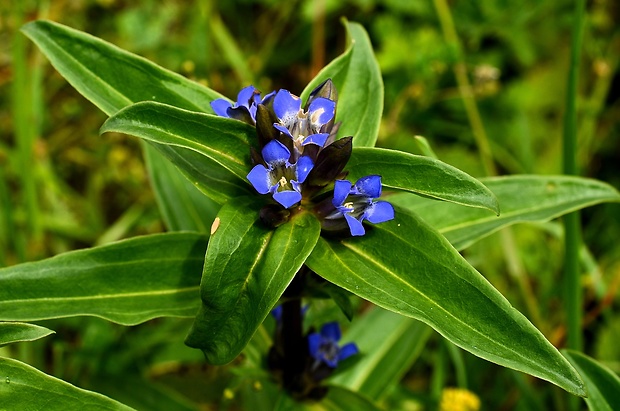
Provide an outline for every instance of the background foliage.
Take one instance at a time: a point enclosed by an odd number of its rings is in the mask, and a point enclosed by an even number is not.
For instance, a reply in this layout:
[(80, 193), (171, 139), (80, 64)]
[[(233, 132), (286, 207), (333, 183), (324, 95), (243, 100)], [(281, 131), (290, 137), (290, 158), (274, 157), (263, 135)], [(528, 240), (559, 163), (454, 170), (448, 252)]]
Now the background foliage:
[[(426, 1), (370, 0), (183, 2), (64, 1), (29, 1), (0, 7), (0, 267), (165, 229), (144, 169), (138, 140), (118, 134), (97, 135), (106, 116), (77, 93), (17, 29), (29, 19), (46, 18), (83, 30), (203, 83), (232, 98), (240, 87), (250, 83), (265, 91), (284, 87), (299, 94), (314, 74), (344, 49), (345, 41), (340, 16), (362, 23), (371, 36), (385, 84), (384, 116), (377, 145), (421, 154), (415, 135), (425, 136), (440, 159), (479, 178), (486, 174), (475, 140), (476, 134), (486, 133), (499, 174), (561, 174), (561, 135), (573, 1), (452, 1), (450, 9), (458, 38), (447, 38), (434, 2)], [(130, 329), (95, 318), (82, 317), (40, 322), (57, 333), (47, 339), (0, 348), (0, 354), (22, 360), (50, 374), (85, 388), (102, 392), (129, 405), (158, 409), (193, 409), (218, 405), (235, 408), (271, 389), (234, 367), (204, 367), (202, 353), (182, 345), (191, 320), (156, 319)], [(514, 243), (506, 247), (499, 233), (466, 248), (465, 257), (557, 346), (563, 346), (566, 335), (561, 307), (562, 231), (558, 222), (515, 226)], [(619, 110), (620, 6), (611, 0), (599, 0), (589, 4), (582, 58), (578, 105), (580, 173), (620, 187)], [(434, 404), (444, 387), (464, 386), (481, 397), (487, 409), (543, 409), (566, 400), (555, 387), (486, 362), (457, 349), (433, 333), (414, 328), (424, 346), (411, 369), (401, 371), (403, 382), (372, 394), (389, 404)], [(585, 270), (585, 351), (618, 373), (620, 365), (617, 289), (620, 282), (620, 206), (608, 203), (582, 211), (584, 247), (580, 259)], [(463, 66), (474, 93), (482, 122), (472, 122), (465, 109), (453, 69)], [(332, 305), (325, 304), (320, 314), (307, 318), (310, 324), (321, 324), (325, 318), (345, 320)]]

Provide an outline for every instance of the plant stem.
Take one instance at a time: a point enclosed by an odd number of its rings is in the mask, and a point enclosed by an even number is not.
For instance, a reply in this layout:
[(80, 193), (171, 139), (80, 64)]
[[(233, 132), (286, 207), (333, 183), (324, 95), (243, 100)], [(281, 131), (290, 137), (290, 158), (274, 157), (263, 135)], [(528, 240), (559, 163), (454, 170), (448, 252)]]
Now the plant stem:
[[(446, 0), (434, 0), (435, 6), (446, 41), (455, 51), (457, 55), (457, 63), (454, 70), (459, 92), (463, 101), (468, 119), (479, 151), (484, 170), (487, 176), (492, 176), (497, 174), (493, 156), (488, 139), (466, 71), (466, 65), (449, 7)], [(530, 315), (535, 324), (540, 326), (542, 322), (536, 298), (529, 282), (524, 268), (519, 257), (510, 227), (501, 231), (501, 242), (508, 265), (508, 270), (519, 286), (520, 292)]]
[[(580, 231), (580, 220), (578, 211), (565, 216), (564, 220), (565, 234), (565, 277), (566, 293), (565, 297), (568, 334), (568, 347), (581, 351), (583, 345), (581, 332), (582, 314), (581, 308), (582, 292), (580, 281), (579, 261)], [(579, 62), (581, 55), (581, 47), (583, 40), (583, 29), (585, 9), (585, 0), (576, 0), (575, 5), (575, 12), (572, 30), (571, 52), (568, 79), (564, 121), (563, 144), (563, 169), (565, 175), (577, 175), (577, 114), (576, 110), (577, 88), (579, 69)]]
[(306, 357), (305, 352), (305, 346), (303, 336), (303, 321), (301, 306), (301, 294), (303, 290), (302, 268), (297, 274), (287, 288), (284, 294), (285, 299), (282, 305), (282, 346), (284, 357), (283, 379), (284, 385), (289, 391), (293, 393), (303, 391), (303, 381), (301, 381), (301, 377), (304, 370)]
[(497, 173), (489, 143), (481, 118), (470, 83), (467, 76), (466, 66), (450, 10), (446, 0), (433, 0), (436, 8), (444, 36), (449, 46), (452, 47), (456, 54), (457, 60), (454, 70), (458, 86), (459, 92), (463, 100), (465, 108), (480, 155), (481, 160), (486, 175), (491, 176), (496, 175)]

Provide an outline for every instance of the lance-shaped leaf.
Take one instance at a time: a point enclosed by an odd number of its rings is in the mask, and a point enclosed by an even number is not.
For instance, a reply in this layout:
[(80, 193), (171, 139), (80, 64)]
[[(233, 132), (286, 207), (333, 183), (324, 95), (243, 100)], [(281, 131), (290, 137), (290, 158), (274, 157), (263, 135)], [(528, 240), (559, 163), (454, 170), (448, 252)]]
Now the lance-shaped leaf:
[(133, 409), (103, 395), (82, 389), (54, 377), (48, 375), (28, 365), (16, 360), (0, 357), (0, 368), (2, 375), (0, 390), (1, 408), (8, 410), (35, 410), (58, 411), (84, 409), (108, 410), (123, 411)]
[(18, 322), (0, 322), (0, 347), (12, 343), (18, 342), (33, 341), (47, 336), (54, 333), (52, 330), (33, 324)]
[[(256, 139), (256, 129), (247, 124), (235, 120), (202, 113), (188, 111), (164, 104), (152, 102), (141, 102), (123, 109), (108, 119), (101, 128), (100, 133), (119, 132), (133, 135), (154, 143), (156, 148), (162, 146), (181, 147), (203, 155), (188, 157), (186, 149), (182, 158), (170, 157), (178, 167), (189, 173), (201, 166), (205, 157), (238, 178), (232, 182), (242, 190), (247, 187), (245, 193), (249, 193), (249, 185), (246, 180), (249, 167), (250, 140)], [(205, 172), (206, 179), (195, 182), (206, 192), (210, 191), (208, 184), (213, 184), (212, 178), (209, 174), (212, 170), (210, 166)], [(165, 156), (170, 151), (177, 155), (177, 150), (163, 150)]]
[(497, 196), (502, 211), (499, 217), (494, 216), (483, 210), (459, 207), (453, 204), (435, 201), (403, 193), (392, 195), (386, 198), (391, 202), (414, 212), (445, 236), (456, 249), (463, 249), (503, 227), (520, 222), (544, 222), (579, 209), (604, 202), (620, 202), (620, 193), (610, 185), (596, 180), (578, 177), (563, 176), (512, 175), (514, 176), (486, 178), (480, 180)]
[(349, 47), (345, 52), (321, 70), (313, 80), (307, 85), (302, 94), (302, 99), (307, 102), (310, 92), (330, 77), (337, 90), (339, 98), (337, 104), (336, 121), (343, 121), (338, 132), (339, 136), (354, 136), (353, 147), (373, 147), (377, 139), (383, 108), (383, 102), (384, 94), (382, 78), (368, 35), (362, 25), (356, 23), (343, 20), (347, 33)]
[(15, 321), (29, 321), (83, 315), (92, 315), (125, 325), (133, 325), (161, 316), (193, 316), (198, 308), (198, 299), (200, 276), (208, 237), (195, 233), (168, 233), (139, 237), (89, 249), (69, 252), (44, 260), (0, 269), (0, 320)]
[[(349, 170), (349, 180), (354, 181), (361, 177), (372, 174), (381, 174), (383, 187), (408, 191), (425, 196), (472, 207), (488, 209), (499, 215), (500, 208), (494, 194), (481, 182), (456, 168), (433, 158), (405, 153), (400, 151), (376, 148), (355, 148), (345, 170)], [(485, 215), (493, 217), (488, 211), (484, 211)]]
[(578, 374), (566, 360), (524, 316), (511, 306), (509, 302), (452, 247), (446, 239), (421, 220), (402, 209), (396, 207), (396, 219), (374, 226), (364, 237), (339, 240), (320, 239), (306, 263), (311, 269), (328, 280), (382, 307), (427, 323), (450, 341), (480, 357), (504, 366), (525, 372), (551, 382), (576, 395), (584, 395), (583, 384)]
[[(155, 101), (194, 111), (213, 113), (209, 103), (223, 96), (212, 90), (155, 64), (146, 59), (123, 50), (96, 37), (54, 22), (41, 20), (26, 24), (22, 30), (39, 48), (63, 77), (81, 94), (109, 116), (127, 106), (142, 101)], [(160, 155), (151, 155), (148, 164), (149, 172), (160, 202), (168, 204), (177, 202), (176, 207), (162, 210), (170, 229), (185, 228), (174, 224), (197, 210), (202, 214), (208, 214), (212, 207), (211, 202), (203, 197), (192, 195), (191, 202), (178, 202), (178, 198), (186, 196), (188, 188), (181, 173), (166, 165), (167, 160)], [(220, 204), (240, 193), (236, 190), (226, 190), (235, 179), (229, 172), (221, 172), (219, 179), (229, 184), (219, 184), (215, 181), (208, 181), (211, 171), (220, 167), (209, 159), (202, 159), (202, 164), (184, 173), (191, 182), (206, 180), (209, 184), (208, 196)], [(169, 157), (184, 157), (185, 150), (179, 147), (167, 147)], [(167, 167), (168, 173), (160, 172)]]
[(585, 383), (588, 395), (585, 400), (590, 411), (610, 411), (617, 410), (620, 400), (620, 379), (617, 374), (594, 359), (582, 353), (572, 350), (563, 350), (562, 352), (580, 373)]
[(224, 364), (234, 359), (242, 350), (278, 300), (312, 250), (320, 234), (320, 223), (313, 215), (303, 212), (295, 215), (286, 223), (273, 230), (266, 227), (259, 219), (260, 205), (252, 198), (233, 199), (223, 206), (218, 215), (219, 225), (211, 237), (207, 251), (201, 285), (202, 304), (185, 344), (202, 349), (211, 364)]
[(360, 392), (370, 399), (379, 400), (390, 386), (396, 385), (417, 359), (432, 332), (431, 328), (417, 320), (375, 307), (367, 314), (353, 322), (351, 327), (345, 334), (342, 340), (355, 342), (359, 349), (361, 354), (358, 361), (352, 366), (330, 378), (330, 384), (343, 386), (353, 391)]

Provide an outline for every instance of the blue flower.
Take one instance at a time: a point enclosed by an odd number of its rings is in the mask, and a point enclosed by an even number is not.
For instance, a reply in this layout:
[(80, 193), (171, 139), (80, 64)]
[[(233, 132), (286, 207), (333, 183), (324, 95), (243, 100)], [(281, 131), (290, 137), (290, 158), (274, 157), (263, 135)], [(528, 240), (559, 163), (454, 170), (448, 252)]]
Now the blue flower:
[(263, 103), (275, 94), (275, 92), (270, 93), (261, 100), (261, 96), (260, 92), (250, 85), (250, 86), (243, 88), (238, 94), (236, 103), (233, 105), (225, 99), (218, 99), (211, 102), (211, 107), (218, 116), (232, 118), (246, 122), (252, 125), (255, 125), (256, 117), (257, 105)]
[(262, 150), (262, 155), (267, 167), (262, 164), (256, 165), (247, 176), (247, 177), (258, 193), (263, 194), (272, 193), (274, 200), (281, 204), (283, 207), (288, 208), (302, 200), (301, 190), (301, 186), (314, 166), (312, 159), (306, 156), (299, 157), (296, 163), (292, 164), (289, 162), (290, 152), (283, 144), (276, 140), (271, 140)]
[(334, 369), (339, 362), (359, 352), (358, 347), (353, 343), (349, 343), (341, 347), (337, 344), (341, 337), (340, 326), (335, 322), (324, 324), (320, 333), (313, 333), (307, 336), (308, 340), (309, 353), (315, 360), (315, 366), (322, 362)]
[(379, 223), (394, 219), (394, 208), (390, 203), (383, 201), (372, 201), (381, 196), (381, 178), (378, 174), (360, 178), (353, 186), (348, 180), (336, 180), (334, 184), (334, 196), (331, 204), (337, 209), (325, 218), (328, 219), (335, 219), (344, 217), (353, 236), (361, 236), (365, 234), (365, 230), (362, 224), (362, 220), (367, 220), (373, 223)]
[(329, 133), (325, 126), (334, 118), (336, 103), (329, 99), (322, 97), (318, 97), (313, 99), (310, 104), (307, 111), (301, 110), (301, 99), (286, 90), (282, 89), (276, 93), (273, 102), (273, 108), (274, 112), (279, 119), (279, 123), (274, 123), (274, 127), (283, 133), (289, 136), (293, 141), (296, 152), (301, 154), (305, 145), (312, 144), (323, 147), (329, 136)]

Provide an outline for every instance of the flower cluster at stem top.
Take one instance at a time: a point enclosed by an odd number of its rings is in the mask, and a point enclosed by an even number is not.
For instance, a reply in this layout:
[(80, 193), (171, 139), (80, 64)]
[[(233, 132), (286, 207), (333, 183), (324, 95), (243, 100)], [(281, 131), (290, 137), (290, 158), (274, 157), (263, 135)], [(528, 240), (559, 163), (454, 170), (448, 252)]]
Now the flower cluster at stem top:
[[(344, 169), (352, 151), (352, 136), (336, 140), (336, 134), (341, 124), (335, 122), (337, 101), (337, 93), (332, 81), (328, 79), (312, 91), (303, 108), (301, 98), (283, 89), (269, 93), (263, 97), (252, 85), (240, 90), (234, 105), (224, 99), (215, 100), (210, 104), (217, 115), (243, 121), (256, 127), (261, 152), (252, 150), (253, 167), (246, 177), (259, 194), (269, 194), (284, 209), (290, 210), (299, 204), (312, 208), (321, 221), (323, 231), (347, 231), (354, 236), (365, 235), (365, 229), (361, 222), (365, 220), (375, 224), (394, 219), (394, 208), (386, 201), (375, 201), (381, 194), (381, 178), (378, 174), (360, 178), (354, 184), (345, 179), (347, 174)], [(270, 219), (270, 224), (279, 225), (291, 213), (281, 213), (282, 221)], [(326, 189), (333, 187), (332, 196), (326, 199)]]

